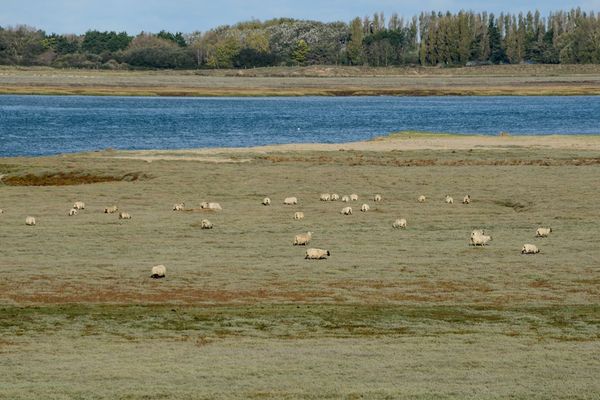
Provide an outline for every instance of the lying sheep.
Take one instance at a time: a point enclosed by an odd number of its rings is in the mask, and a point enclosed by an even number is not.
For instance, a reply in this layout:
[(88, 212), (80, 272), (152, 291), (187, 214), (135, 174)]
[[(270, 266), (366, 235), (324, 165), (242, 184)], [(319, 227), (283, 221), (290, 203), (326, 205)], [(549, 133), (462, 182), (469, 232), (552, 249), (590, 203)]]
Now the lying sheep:
[(131, 219), (131, 215), (129, 213), (125, 212), (120, 212), (118, 218), (122, 220), (129, 219)]
[(445, 198), (445, 203), (448, 204), (453, 204), (453, 198), (451, 196), (447, 195)]
[(296, 197), (287, 197), (286, 199), (285, 197), (283, 204), (286, 205), (295, 205), (299, 202), (298, 201)]
[(85, 203), (81, 201), (76, 201), (73, 206), (72, 208), (77, 210), (81, 210), (85, 209)]
[(311, 241), (312, 237), (312, 232), (308, 232), (305, 234), (301, 234), (295, 235), (293, 245), (296, 246), (306, 245)]
[(320, 201), (330, 201), (331, 196), (330, 195), (330, 194), (325, 193), (320, 195)]
[(357, 194), (351, 194), (350, 196), (350, 200), (353, 201), (358, 201), (358, 199), (359, 199)]
[(338, 194), (335, 193), (331, 195), (330, 200), (333, 201), (339, 201), (340, 197)]
[(306, 250), (305, 259), (315, 259), (313, 260), (326, 259), (330, 254), (331, 256), (330, 251), (321, 249), (311, 248)]
[(118, 209), (117, 206), (112, 206), (104, 209), (104, 213), (110, 214), (115, 213), (119, 210)]
[(350, 197), (346, 195), (344, 195), (343, 197), (342, 195), (341, 201), (344, 202), (350, 202)]
[(74, 208), (73, 208), (68, 212), (68, 216), (74, 216), (78, 214), (78, 209)]
[(163, 265), (159, 265), (152, 267), (151, 274), (151, 278), (156, 279), (160, 279), (165, 277), (166, 275), (166, 267)]
[(540, 250), (535, 245), (531, 244), (524, 244), (521, 251), (521, 254), (536, 254), (540, 252)]
[(426, 196), (422, 195), (421, 194), (418, 198), (418, 202), (420, 203), (424, 203), (426, 200)]
[(25, 222), (27, 226), (34, 226), (36, 225), (36, 221), (34, 217), (30, 216), (27, 216)]
[(471, 199), (470, 195), (467, 194), (463, 199), (462, 203), (465, 204), (470, 204), (471, 200)]
[(271, 205), (271, 199), (269, 197), (265, 197), (262, 202), (262, 205), (267, 206)]
[(173, 207), (173, 211), (184, 211), (185, 209), (185, 203), (175, 203)]
[(341, 210), (341, 214), (346, 215), (352, 215), (352, 208), (350, 207), (346, 207)]
[(377, 202), (381, 202), (382, 200), (382, 196), (380, 194), (376, 194), (374, 197), (374, 201)]
[(484, 246), (488, 244), (492, 239), (492, 237), (488, 235), (485, 234), (483, 230), (473, 230), (471, 234), (470, 241), (471, 245), (476, 246)]
[(539, 227), (536, 231), (536, 237), (543, 238), (548, 237), (551, 232), (552, 232), (552, 228), (547, 228)]
[(394, 227), (392, 228), (398, 229), (403, 228), (404, 230), (407, 226), (407, 222), (406, 219), (402, 218), (403, 219), (399, 219), (395, 220), (392, 226)]
[(213, 229), (213, 225), (209, 220), (205, 219), (204, 218), (201, 222), (201, 229)]
[(301, 220), (305, 218), (305, 216), (303, 212), (295, 212), (294, 216), (294, 220)]
[(361, 208), (361, 212), (366, 212), (370, 210), (370, 206), (367, 204), (362, 204)]
[(219, 203), (215, 202), (202, 202), (200, 206), (202, 209), (206, 209), (216, 211), (221, 211), (222, 209), (221, 205)]

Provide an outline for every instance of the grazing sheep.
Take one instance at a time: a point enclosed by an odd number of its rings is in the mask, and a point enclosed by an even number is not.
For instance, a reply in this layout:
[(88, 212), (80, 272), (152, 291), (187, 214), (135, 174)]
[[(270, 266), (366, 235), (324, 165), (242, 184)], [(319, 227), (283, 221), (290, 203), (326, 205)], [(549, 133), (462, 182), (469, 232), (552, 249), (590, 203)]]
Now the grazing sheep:
[(463, 199), (462, 203), (465, 204), (469, 204), (471, 203), (471, 199), (470, 195), (467, 194)]
[(74, 208), (73, 208), (69, 211), (68, 216), (74, 216), (78, 214), (78, 209)]
[(300, 220), (304, 219), (305, 216), (303, 212), (295, 212), (294, 217), (293, 219), (296, 220)]
[(206, 209), (216, 211), (221, 211), (222, 209), (221, 205), (219, 203), (213, 202), (202, 202), (200, 206), (202, 209)]
[(540, 252), (540, 250), (535, 245), (531, 244), (524, 244), (521, 251), (521, 254), (536, 254)]
[(453, 204), (453, 198), (451, 196), (447, 195), (445, 198), (445, 203), (449, 204)]
[(350, 196), (350, 200), (353, 201), (358, 201), (358, 199), (359, 199), (357, 194), (351, 194)]
[(295, 235), (293, 245), (295, 246), (300, 245), (304, 245), (304, 246), (308, 244), (312, 238), (312, 232), (308, 232), (305, 234), (301, 234)]
[(204, 218), (201, 222), (201, 229), (213, 229), (213, 225), (209, 220), (205, 219)]
[(339, 195), (334, 193), (333, 195), (332, 193), (330, 200), (333, 201), (338, 201), (340, 200), (340, 196)]
[(488, 244), (492, 239), (492, 237), (488, 235), (485, 235), (484, 231), (482, 230), (473, 230), (470, 239), (471, 245), (476, 246), (484, 246)]
[(118, 209), (117, 206), (112, 206), (104, 209), (104, 213), (110, 214), (115, 213), (119, 210)]
[(120, 212), (118, 218), (121, 219), (131, 219), (131, 215), (128, 213), (124, 212)]
[(263, 205), (266, 206), (272, 205), (271, 204), (271, 199), (269, 197), (265, 197), (262, 202)]
[(73, 209), (80, 210), (86, 209), (85, 208), (85, 203), (81, 201), (76, 201), (73, 206)]
[(185, 203), (175, 203), (173, 207), (173, 211), (184, 211), (185, 209)]
[(343, 197), (342, 195), (341, 201), (344, 202), (348, 202), (350, 201), (350, 197), (346, 195), (344, 195)]
[(539, 227), (536, 231), (536, 237), (544, 238), (550, 236), (548, 235), (552, 232), (552, 228), (547, 228)]
[(420, 203), (424, 203), (426, 200), (426, 196), (422, 195), (421, 194), (418, 198), (418, 202)]
[(34, 226), (36, 225), (36, 221), (34, 217), (30, 216), (28, 216), (27, 218), (26, 216), (25, 224), (28, 226)]
[(287, 197), (286, 199), (285, 197), (283, 204), (286, 205), (295, 205), (299, 202), (298, 201), (296, 197)]
[(376, 194), (374, 197), (374, 201), (377, 202), (381, 202), (382, 200), (382, 196), (380, 194)]
[(320, 197), (320, 201), (330, 201), (331, 197), (330, 194), (324, 193), (326, 194), (321, 194)]
[(407, 226), (407, 222), (406, 219), (402, 218), (403, 219), (399, 219), (395, 220), (392, 226), (394, 227), (392, 228), (398, 229), (403, 228), (404, 230)]
[(341, 210), (341, 214), (346, 215), (352, 215), (352, 208), (350, 207), (346, 207)]
[(305, 259), (316, 259), (314, 260), (325, 259), (332, 254), (327, 250), (312, 248), (306, 250)]
[(166, 275), (166, 267), (163, 265), (159, 265), (152, 267), (151, 274), (151, 278), (156, 279), (160, 279), (165, 277)]
[(362, 204), (361, 208), (361, 212), (366, 212), (370, 210), (370, 206), (367, 204)]

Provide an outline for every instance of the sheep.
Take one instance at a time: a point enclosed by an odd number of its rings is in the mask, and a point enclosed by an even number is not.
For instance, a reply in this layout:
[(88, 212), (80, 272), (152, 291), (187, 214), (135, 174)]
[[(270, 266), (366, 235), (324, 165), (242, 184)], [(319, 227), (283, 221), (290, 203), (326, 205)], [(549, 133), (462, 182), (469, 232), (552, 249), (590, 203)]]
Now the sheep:
[(72, 208), (77, 210), (81, 210), (85, 209), (85, 203), (81, 201), (76, 201), (73, 206)]
[(74, 216), (78, 214), (78, 209), (74, 208), (73, 208), (68, 212), (68, 216)]
[(121, 219), (131, 219), (131, 215), (128, 213), (124, 212), (120, 212), (118, 218)]
[(451, 196), (447, 195), (446, 195), (445, 199), (445, 203), (448, 204), (453, 204), (453, 198)]
[(296, 197), (287, 197), (286, 199), (285, 197), (283, 204), (286, 205), (295, 205), (299, 202), (298, 201)]
[(221, 205), (219, 203), (215, 202), (202, 202), (200, 206), (202, 209), (206, 209), (216, 211), (221, 211), (222, 209)]
[(358, 201), (358, 199), (359, 199), (357, 194), (351, 194), (350, 196), (350, 200), (353, 201)]
[(338, 194), (334, 193), (333, 195), (332, 193), (330, 200), (333, 201), (338, 201), (340, 200), (340, 196)]
[(350, 202), (350, 197), (346, 195), (344, 195), (343, 197), (342, 195), (341, 201), (344, 202)]
[(381, 202), (382, 200), (382, 196), (380, 194), (376, 194), (374, 197), (374, 201), (377, 202)]
[(321, 249), (311, 248), (306, 250), (305, 259), (312, 259), (314, 260), (327, 259), (327, 257), (331, 255), (330, 251)]
[(535, 245), (531, 244), (524, 244), (521, 251), (521, 254), (536, 254), (540, 252), (540, 250)]
[(361, 208), (361, 212), (366, 212), (370, 210), (370, 206), (367, 204), (362, 204)]
[(262, 205), (267, 206), (271, 205), (271, 199), (269, 197), (265, 197), (262, 202)]
[(293, 219), (296, 220), (300, 220), (304, 219), (305, 215), (304, 216), (304, 212), (295, 212)]
[(36, 221), (34, 217), (30, 216), (27, 216), (25, 220), (25, 224), (28, 226), (34, 226), (36, 225)]
[(352, 208), (350, 207), (346, 207), (341, 210), (341, 214), (346, 215), (352, 215)]
[(320, 201), (330, 201), (331, 196), (330, 195), (330, 194), (325, 193), (320, 195)]
[(112, 206), (104, 209), (104, 213), (110, 214), (115, 213), (118, 211), (118, 207), (116, 206)]
[(403, 219), (399, 219), (395, 220), (392, 226), (396, 229), (403, 228), (404, 230), (407, 226), (407, 222), (406, 219), (402, 218)]
[(305, 246), (309, 243), (312, 238), (312, 232), (308, 232), (305, 234), (301, 234), (295, 235), (293, 243), (294, 246), (300, 246), (304, 245)]
[(156, 279), (160, 279), (165, 277), (166, 275), (166, 267), (163, 265), (159, 265), (152, 267), (151, 274), (151, 278)]
[(185, 209), (185, 203), (177, 203), (173, 205), (173, 211), (184, 211)]
[(467, 194), (463, 199), (462, 203), (467, 205), (471, 203), (471, 199), (470, 195)]
[(470, 239), (471, 245), (476, 246), (484, 246), (488, 244), (492, 239), (492, 237), (488, 235), (485, 234), (483, 230), (473, 230)]
[(205, 219), (204, 218), (201, 222), (201, 229), (213, 229), (213, 225), (209, 220)]
[(2, 209), (0, 209), (0, 214), (3, 214), (4, 212), (4, 210)]
[(420, 203), (424, 203), (426, 200), (426, 196), (422, 195), (421, 194), (418, 198), (418, 202)]
[(548, 237), (551, 232), (552, 232), (552, 228), (547, 228), (539, 227), (536, 231), (536, 237), (543, 238)]

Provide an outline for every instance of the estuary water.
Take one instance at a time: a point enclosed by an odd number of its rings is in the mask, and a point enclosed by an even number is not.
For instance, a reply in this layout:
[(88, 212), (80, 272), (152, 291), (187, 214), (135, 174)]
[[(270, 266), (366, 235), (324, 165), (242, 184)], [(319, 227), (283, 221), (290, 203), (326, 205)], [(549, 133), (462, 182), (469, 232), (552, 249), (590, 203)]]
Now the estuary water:
[(66, 96), (9, 96), (0, 96), (0, 156), (32, 156), (105, 149), (173, 149), (207, 147), (243, 147), (269, 144), (309, 142), (335, 143), (364, 140), (398, 131), (406, 130), (497, 135), (502, 130), (512, 135), (529, 134), (600, 134), (600, 97), (585, 96), (561, 97), (361, 97), (181, 98)]

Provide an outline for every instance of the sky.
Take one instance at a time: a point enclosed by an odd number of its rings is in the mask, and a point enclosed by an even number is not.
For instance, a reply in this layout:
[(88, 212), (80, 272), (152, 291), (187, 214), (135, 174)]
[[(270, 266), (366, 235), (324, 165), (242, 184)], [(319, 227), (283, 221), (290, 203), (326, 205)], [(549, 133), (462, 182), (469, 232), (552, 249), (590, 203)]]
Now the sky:
[(388, 16), (395, 12), (405, 17), (411, 17), (422, 11), (457, 11), (462, 10), (487, 11), (497, 13), (502, 11), (515, 13), (536, 9), (545, 14), (551, 11), (569, 9), (578, 6), (587, 11), (600, 11), (600, 0), (561, 1), (553, 0), (537, 0), (533, 1), (517, 0), (494, 1), (482, 0), (425, 0), (413, 1), (391, 0), (169, 0), (0, 0), (0, 26), (30, 25), (50, 33), (84, 33), (88, 29), (126, 31), (131, 34), (164, 30), (187, 33), (207, 30), (223, 24), (230, 24), (255, 18), (263, 20), (278, 17), (286, 17), (324, 21), (348, 21), (357, 16), (371, 15), (375, 12), (383, 12)]

